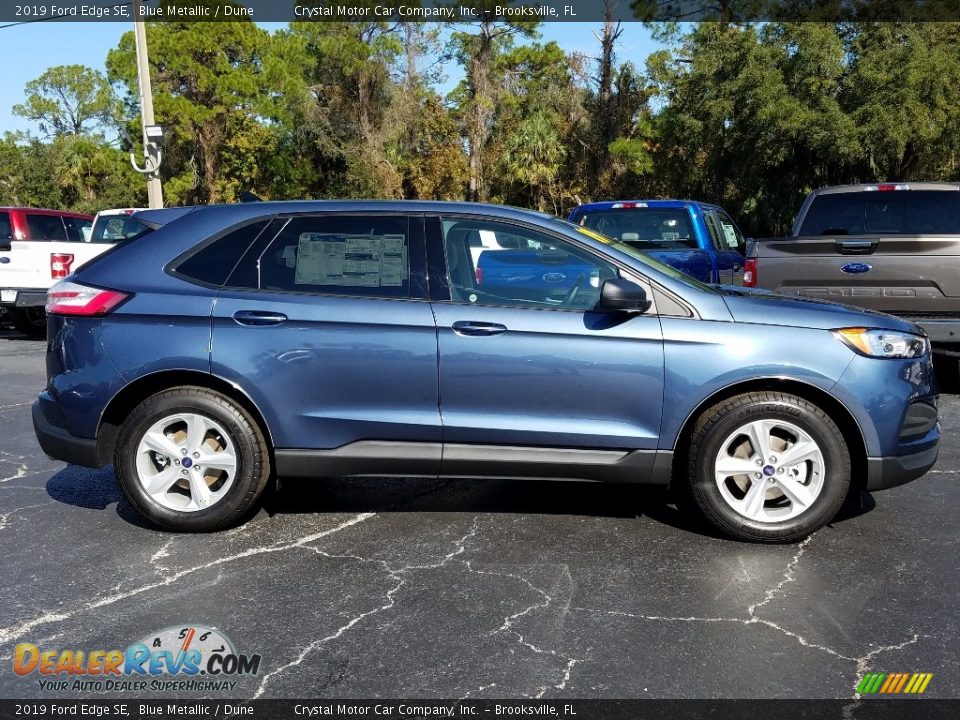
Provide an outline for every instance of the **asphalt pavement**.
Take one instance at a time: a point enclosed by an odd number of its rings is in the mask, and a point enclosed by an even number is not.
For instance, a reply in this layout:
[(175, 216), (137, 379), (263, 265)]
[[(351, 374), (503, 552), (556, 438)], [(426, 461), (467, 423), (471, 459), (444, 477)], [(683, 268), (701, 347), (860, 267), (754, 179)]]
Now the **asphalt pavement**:
[(0, 351), (0, 698), (108, 697), (125, 694), (42, 689), (38, 672), (20, 676), (13, 671), (15, 646), (28, 642), (44, 649), (120, 649), (169, 627), (218, 628), (239, 652), (263, 658), (256, 674), (231, 676), (231, 691), (180, 693), (180, 697), (655, 698), (851, 698), (865, 672), (933, 672), (926, 696), (960, 698), (960, 621), (957, 509), (960, 505), (960, 398), (942, 395), (943, 441), (939, 464), (924, 478), (906, 486), (859, 498), (832, 524), (796, 546), (757, 546), (714, 537), (676, 512), (663, 495), (626, 486), (520, 481), (348, 479), (288, 482), (247, 525), (215, 535), (174, 535), (149, 527), (122, 498), (109, 468), (97, 472), (50, 460), (39, 451), (30, 422), (30, 404), (44, 383), (43, 344), (1, 329)]

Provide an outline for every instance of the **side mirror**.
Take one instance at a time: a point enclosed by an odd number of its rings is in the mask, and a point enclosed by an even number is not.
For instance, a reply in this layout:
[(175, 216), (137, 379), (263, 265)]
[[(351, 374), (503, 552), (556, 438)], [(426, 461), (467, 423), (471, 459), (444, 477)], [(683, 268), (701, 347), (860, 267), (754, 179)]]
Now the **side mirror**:
[(624, 279), (619, 278), (605, 280), (601, 287), (601, 295), (598, 307), (601, 311), (636, 313), (646, 312), (652, 304), (647, 298), (645, 290), (641, 286)]

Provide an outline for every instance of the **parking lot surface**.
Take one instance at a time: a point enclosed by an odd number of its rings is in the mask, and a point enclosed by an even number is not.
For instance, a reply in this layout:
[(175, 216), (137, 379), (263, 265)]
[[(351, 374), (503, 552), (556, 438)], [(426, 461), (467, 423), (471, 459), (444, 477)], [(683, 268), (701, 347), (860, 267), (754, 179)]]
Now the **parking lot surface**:
[(521, 481), (350, 479), (287, 483), (246, 526), (212, 535), (173, 535), (148, 527), (122, 498), (110, 468), (95, 472), (50, 460), (39, 451), (30, 422), (30, 404), (44, 383), (43, 344), (0, 328), (0, 543), (4, 581), (0, 586), (0, 697), (110, 697), (81, 692), (41, 690), (36, 672), (21, 678), (11, 670), (15, 645), (30, 642), (42, 649), (122, 649), (167, 627), (218, 627), (242, 653), (262, 655), (258, 674), (232, 677), (232, 691), (180, 693), (179, 697), (459, 697), (851, 698), (864, 672), (933, 672), (926, 696), (960, 698), (960, 632), (957, 509), (960, 504), (960, 399), (942, 396), (943, 442), (938, 466), (922, 480), (852, 502), (837, 521), (797, 546), (756, 546), (712, 537), (680, 516), (661, 495), (625, 486)]

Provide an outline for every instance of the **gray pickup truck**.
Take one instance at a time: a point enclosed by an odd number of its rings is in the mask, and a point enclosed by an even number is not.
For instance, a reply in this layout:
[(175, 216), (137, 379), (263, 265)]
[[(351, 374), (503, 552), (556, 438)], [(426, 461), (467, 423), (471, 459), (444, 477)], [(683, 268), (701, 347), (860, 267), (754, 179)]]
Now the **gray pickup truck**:
[(755, 240), (748, 244), (744, 278), (744, 286), (768, 289), (781, 294), (831, 300), (900, 316), (923, 326), (937, 350), (954, 354), (960, 349), (960, 183), (884, 183), (821, 188), (810, 194), (799, 211), (790, 237)]

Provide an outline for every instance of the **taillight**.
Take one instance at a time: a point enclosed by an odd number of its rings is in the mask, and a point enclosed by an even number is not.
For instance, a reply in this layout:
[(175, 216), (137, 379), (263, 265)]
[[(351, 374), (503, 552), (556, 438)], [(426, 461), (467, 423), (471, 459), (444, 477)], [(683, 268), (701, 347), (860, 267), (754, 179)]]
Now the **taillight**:
[(743, 278), (743, 287), (757, 287), (757, 258), (747, 258), (745, 262)]
[(74, 255), (65, 253), (51, 253), (50, 260), (50, 271), (52, 279), (61, 279), (70, 274), (71, 266), (74, 260)]
[(52, 286), (47, 293), (46, 310), (47, 314), (75, 316), (102, 316), (107, 314), (130, 296), (126, 293), (89, 287), (74, 282), (62, 281)]
[(475, 271), (476, 283), (478, 286), (483, 284), (484, 278), (484, 272), (483, 268), (477, 267)]
[(909, 190), (910, 188), (909, 184), (881, 184), (877, 185), (872, 185), (864, 187), (864, 191), (880, 191), (884, 192), (905, 190)]

